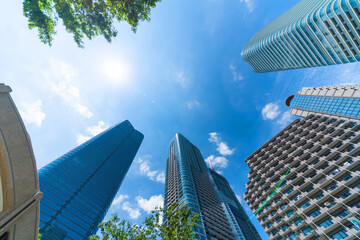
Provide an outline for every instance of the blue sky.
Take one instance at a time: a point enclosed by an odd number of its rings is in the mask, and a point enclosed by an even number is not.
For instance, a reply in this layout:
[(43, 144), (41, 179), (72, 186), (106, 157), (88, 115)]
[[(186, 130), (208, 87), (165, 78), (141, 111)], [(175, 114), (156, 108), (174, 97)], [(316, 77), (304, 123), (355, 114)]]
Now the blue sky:
[[(135, 35), (126, 23), (117, 23), (118, 35), (110, 45), (101, 36), (85, 43), (85, 49), (77, 48), (70, 35), (66, 33), (60, 23), (52, 48), (44, 45), (38, 40), (36, 30), (28, 30), (20, 1), (0, 1), (0, 63), (1, 81), (13, 88), (12, 96), (23, 118), (32, 140), (38, 169), (75, 147), (82, 141), (127, 118), (145, 137), (135, 160), (131, 167), (109, 212), (118, 212), (121, 217), (139, 224), (154, 206), (162, 202), (164, 191), (164, 174), (168, 144), (176, 132), (180, 132), (201, 150), (204, 159), (211, 159), (219, 165), (218, 169), (227, 178), (235, 193), (242, 198), (249, 169), (243, 160), (295, 118), (283, 104), (287, 96), (296, 93), (303, 87), (350, 83), (360, 83), (360, 70), (358, 63), (327, 67), (261, 74), (254, 73), (240, 56), (241, 50), (258, 30), (295, 4), (298, 0), (277, 0), (271, 1), (249, 0), (164, 0), (152, 11), (150, 23), (141, 23)], [(263, 239), (269, 239), (254, 217), (254, 223)], [(242, 204), (250, 216), (250, 211), (243, 199)]]

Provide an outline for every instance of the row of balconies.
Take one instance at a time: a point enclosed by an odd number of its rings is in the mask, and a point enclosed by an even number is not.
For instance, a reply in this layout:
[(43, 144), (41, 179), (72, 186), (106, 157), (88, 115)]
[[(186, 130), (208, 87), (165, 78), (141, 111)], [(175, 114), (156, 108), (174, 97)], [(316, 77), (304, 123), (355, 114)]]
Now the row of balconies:
[[(297, 136), (295, 144), (296, 143), (300, 142), (299, 143), (291, 149), (289, 144), (284, 148), (279, 149), (275, 147), (274, 148), (273, 150), (276, 154), (270, 158), (269, 159), (270, 155), (266, 155), (266, 157), (262, 158), (258, 158), (255, 164), (256, 166), (256, 163), (261, 163), (264, 165), (270, 162), (271, 165), (271, 160), (279, 156), (280, 156), (282, 152), (283, 156), (279, 157), (280, 159), (285, 157), (290, 153), (291, 153), (297, 148), (301, 146), (304, 146), (304, 148), (300, 149), (295, 153), (294, 152), (294, 156), (300, 155), (302, 153), (302, 149), (306, 150), (310, 147), (309, 146), (313, 145), (313, 142), (305, 141), (307, 140), (302, 138), (298, 137)], [(336, 147), (341, 147), (343, 144), (343, 142), (347, 143), (338, 151), (342, 152), (346, 150), (351, 152), (351, 149), (347, 150), (348, 147), (350, 147), (351, 143), (345, 139), (340, 140), (340, 138), (337, 142), (335, 137), (328, 137), (324, 140), (325, 136), (321, 135), (319, 135), (315, 141), (315, 142), (320, 141), (321, 145), (320, 144), (315, 146), (307, 152), (313, 153), (314, 152), (319, 152), (321, 149), (322, 145), (327, 144), (329, 144), (333, 142), (334, 143), (328, 146), (331, 150), (332, 149)], [(256, 171), (259, 167), (259, 170), (265, 166), (259, 165), (255, 167), (254, 168), (251, 175), (249, 175), (249, 179), (253, 175), (255, 175)], [(287, 153), (283, 153), (284, 152), (282, 151), (290, 149)], [(326, 154), (326, 150), (320, 153), (322, 154)], [(266, 159), (265, 162), (261, 160)], [(359, 134), (359, 138), (360, 140), (360, 136)], [(351, 135), (354, 136), (356, 135)]]
[[(307, 131), (303, 129), (295, 128), (293, 129), (298, 129), (289, 137), (293, 137), (293, 135), (296, 135), (303, 131), (303, 133), (298, 136), (303, 137), (309, 134), (310, 132), (315, 133), (319, 133), (319, 131), (325, 131), (325, 135), (331, 133), (335, 131), (335, 128), (331, 128), (329, 131), (329, 125), (322, 125), (314, 130), (313, 127), (309, 127), (311, 131)], [(350, 125), (352, 127), (351, 131), (347, 132), (350, 134), (355, 132), (359, 130), (360, 126), (358, 126), (354, 127), (355, 122), (349, 122), (349, 123), (345, 125), (345, 127), (338, 129), (335, 133), (330, 136), (334, 137), (340, 134), (341, 132), (345, 134), (344, 129), (348, 129)], [(269, 152), (265, 149), (265, 151), (261, 151), (257, 154), (252, 155), (248, 158), (247, 159), (247, 164), (249, 161), (250, 157), (252, 158), (257, 155), (257, 158), (263, 156), (267, 153), (271, 153), (275, 152), (275, 149), (272, 148), (275, 146), (270, 146), (272, 150)], [(284, 129), (283, 131), (279, 133), (276, 137), (281, 137), (285, 131)], [(274, 141), (275, 136), (271, 141), (271, 142), (275, 142)], [(285, 139), (285, 141), (289, 141), (289, 139)], [(259, 149), (259, 150), (264, 148), (264, 145), (263, 147)], [(251, 169), (251, 165), (251, 162), (249, 165)], [(278, 140), (279, 142), (277, 143), (280, 143), (280, 139)], [(307, 124), (310, 126), (311, 123)], [(290, 136), (288, 134), (286, 137)], [(307, 133), (306, 135), (304, 134)]]
[[(306, 166), (300, 166), (301, 169), (297, 171), (292, 170), (293, 176), (296, 172), (301, 174), (296, 181), (294, 179), (294, 184), (301, 180), (303, 175), (306, 178), (313, 178), (318, 172), (318, 176), (321, 176), (320, 173), (326, 174), (330, 174), (335, 175), (345, 169), (349, 171), (356, 165), (351, 164), (352, 160), (347, 157), (345, 157), (338, 161), (344, 166), (340, 166), (335, 164), (328, 165), (328, 161), (320, 157), (318, 162), (315, 162), (316, 166), (311, 166), (306, 164)], [(284, 175), (288, 168), (283, 167), (285, 166), (288, 167), (288, 164), (282, 166), (282, 172), (276, 172), (270, 180), (270, 186), (267, 183), (265, 187), (273, 187), (277, 184), (277, 181), (273, 181), (275, 180), (276, 176), (280, 176)], [(247, 201), (252, 201), (255, 197), (258, 190), (252, 191), (246, 191), (246, 197)], [(300, 165), (300, 161), (296, 161), (295, 166)], [(261, 184), (260, 182), (260, 190), (266, 183)], [(287, 179), (287, 180), (292, 177), (291, 172)], [(318, 170), (315, 174), (313, 168), (318, 169)], [(324, 167), (324, 164), (328, 166)], [(312, 180), (315, 181), (316, 179)]]
[[(290, 199), (290, 195), (284, 203), (284, 199), (279, 203), (277, 207), (268, 207), (265, 208), (272, 212), (275, 211), (272, 209), (278, 209), (280, 205), (280, 209), (286, 211), (286, 209), (282, 207), (286, 204), (289, 206), (296, 206), (298, 210), (296, 211), (301, 214), (305, 214), (309, 216), (311, 216), (311, 214), (314, 210), (314, 206), (318, 206), (320, 208), (319, 204), (317, 204), (317, 200), (322, 201), (324, 201), (323, 194), (319, 195), (317, 194), (320, 193), (319, 188), (318, 189), (314, 191), (306, 196), (303, 196), (295, 198), (291, 200)], [(330, 192), (333, 190), (336, 189), (335, 191), (331, 193), (333, 195), (339, 195), (339, 196), (336, 197), (340, 197), (340, 195), (338, 193), (342, 190), (344, 190), (344, 186), (332, 189), (332, 190), (327, 192), (329, 193), (325, 196), (329, 196), (331, 197)], [(355, 190), (351, 189), (349, 194), (357, 196), (356, 195), (358, 190), (354, 189)], [(262, 223), (267, 221), (267, 217), (266, 220), (263, 218), (260, 220)], [(281, 216), (283, 211), (279, 211), (279, 212)], [(308, 200), (303, 201), (304, 198)], [(276, 218), (275, 214), (272, 215)], [(352, 182), (358, 184), (355, 182), (356, 180)], [(270, 205), (271, 206), (272, 203), (269, 203)], [(309, 206), (313, 206), (309, 208), (308, 209)], [(297, 191), (296, 189), (294, 193)], [(322, 204), (320, 201), (320, 205)], [(300, 209), (303, 208), (304, 210)], [(356, 187), (355, 184), (354, 187)], [(298, 194), (300, 193), (295, 194), (298, 195)], [(345, 198), (347, 197), (346, 195)], [(267, 224), (262, 224), (265, 225)]]
[[(350, 214), (350, 213), (343, 208), (341, 202), (337, 204), (329, 207), (332, 209), (332, 214), (328, 214), (328, 210), (324, 210), (324, 208), (319, 208), (320, 210), (318, 214), (314, 216), (310, 216), (306, 217), (303, 212), (296, 211), (296, 214), (293, 209), (289, 214), (290, 215), (283, 214), (281, 215), (285, 217), (277, 223), (274, 220), (275, 224), (270, 226), (270, 228), (267, 227), (267, 232), (270, 234), (275, 232), (282, 236), (287, 236), (291, 232), (295, 232), (299, 235), (300, 239), (306, 238), (307, 234), (304, 234), (301, 230), (304, 226), (308, 226), (316, 224), (318, 226), (315, 228), (321, 232), (325, 232), (325, 227), (322, 227), (320, 224), (329, 218), (333, 219), (334, 226), (326, 230), (328, 232), (332, 231), (333, 228), (336, 228), (336, 224), (342, 220), (344, 220), (344, 216)], [(358, 193), (356, 197), (354, 194), (353, 198), (359, 197)], [(278, 219), (280, 218), (274, 215), (274, 218)], [(289, 222), (295, 223), (289, 226)], [(263, 223), (264, 228), (268, 225)], [(359, 212), (359, 209), (356, 210)]]
[[(319, 152), (320, 150), (324, 150), (319, 153), (319, 155), (329, 156), (328, 159), (331, 159), (338, 158), (334, 160), (338, 160), (341, 156), (340, 154), (345, 152), (346, 151), (350, 152), (349, 155), (351, 156), (355, 156), (360, 155), (360, 147), (355, 149), (355, 147), (353, 144), (347, 143), (338, 151), (332, 151), (329, 149), (333, 149), (333, 145), (332, 148), (318, 149), (322, 146), (314, 146), (314, 147), (311, 151), (315, 152)], [(302, 160), (306, 160), (310, 158), (311, 157), (310, 153), (306, 152), (304, 155), (304, 152), (300, 149), (293, 155), (297, 155), (302, 157), (299, 158)], [(270, 163), (268, 164), (264, 163), (259, 167), (264, 168), (268, 168), (267, 172), (269, 172), (271, 168), (271, 167), (275, 167), (279, 164), (277, 163)], [(284, 159), (285, 157), (289, 158), (289, 155), (285, 153), (282, 158)], [(279, 170), (280, 166), (279, 167), (274, 170)], [(271, 173), (268, 175), (264, 177), (269, 177)], [(248, 184), (247, 188), (251, 186)], [(338, 144), (341, 142), (335, 142)], [(304, 157), (301, 156), (302, 154)]]
[[(337, 160), (341, 158), (341, 154), (345, 151), (344, 150), (351, 148), (350, 150), (353, 150), (348, 154), (351, 156), (356, 156), (360, 154), (360, 147), (355, 149), (353, 148), (356, 148), (352, 145), (348, 144), (343, 147), (340, 152), (338, 151), (333, 151), (331, 155), (330, 149), (325, 149), (320, 153), (327, 157), (327, 159), (332, 160)], [(273, 172), (266, 175), (265, 178), (267, 178), (271, 177), (275, 175), (275, 172)], [(311, 158), (311, 155), (308, 154), (305, 158), (299, 158), (302, 160), (306, 160)], [(275, 171), (284, 169), (283, 166), (280, 165)], [(346, 160), (343, 156), (342, 160), (345, 161)], [(251, 186), (252, 185), (248, 185), (248, 190)], [(265, 173), (270, 171), (269, 168)], [(327, 154), (323, 154), (327, 152), (325, 151), (329, 151), (328, 152)], [(255, 184), (253, 181), (249, 181), (251, 182)], [(340, 163), (341, 161), (341, 160), (339, 161)], [(315, 157), (314, 155), (313, 157)]]

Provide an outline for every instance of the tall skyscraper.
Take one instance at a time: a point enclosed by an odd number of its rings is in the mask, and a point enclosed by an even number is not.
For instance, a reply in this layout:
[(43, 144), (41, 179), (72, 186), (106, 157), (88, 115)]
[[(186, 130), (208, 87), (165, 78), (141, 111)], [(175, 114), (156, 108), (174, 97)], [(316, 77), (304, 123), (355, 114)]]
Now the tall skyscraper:
[(44, 240), (55, 240), (72, 239), (74, 240), (87, 239), (98, 230), (98, 225), (102, 220), (111, 204), (130, 166), (143, 139), (143, 135), (132, 127), (129, 121), (124, 121), (89, 140), (39, 170), (40, 189), (44, 195), (40, 205), (40, 232)]
[(360, 0), (303, 0), (296, 5), (260, 30), (255, 35), (245, 47), (242, 52), (243, 59), (250, 64), (254, 71), (259, 72), (267, 72), (329, 65), (355, 62), (360, 60)]
[(42, 195), (39, 191), (39, 184), (35, 159), (32, 148), (30, 139), (20, 115), (9, 93), (12, 91), (10, 87), (0, 83), (0, 240), (15, 239), (26, 239), (33, 240), (37, 239), (39, 222), (39, 203)]
[(215, 187), (216, 191), (217, 192), (224, 210), (229, 221), (234, 234), (235, 234), (235, 239), (244, 240), (242, 239), (251, 240), (261, 240), (261, 239), (255, 228), (249, 220), (249, 218), (243, 209), (239, 201), (234, 193), (231, 188), (227, 180), (223, 176), (219, 174), (215, 171), (209, 168), (210, 175)]
[(208, 169), (198, 148), (182, 135), (177, 133), (174, 138), (170, 143), (167, 161), (164, 207), (166, 209), (173, 204), (177, 204), (180, 206), (187, 204), (191, 208), (193, 212), (199, 214), (199, 221), (195, 230), (197, 239), (205, 240), (220, 239), (226, 240), (239, 239), (245, 238), (237, 238), (238, 231), (234, 234), (230, 220), (225, 212), (224, 208), (216, 190)]
[(360, 239), (360, 228), (356, 227), (352, 220), (359, 221), (360, 216), (360, 119), (355, 110), (360, 108), (359, 96), (357, 90), (360, 86), (326, 86), (318, 88), (303, 88), (298, 95), (290, 96), (285, 103), (292, 108), (292, 113), (306, 117), (294, 121), (245, 160), (251, 169), (248, 175), (250, 181), (246, 185), (247, 190), (244, 194), (244, 198), (271, 238), (276, 240), (285, 239)]

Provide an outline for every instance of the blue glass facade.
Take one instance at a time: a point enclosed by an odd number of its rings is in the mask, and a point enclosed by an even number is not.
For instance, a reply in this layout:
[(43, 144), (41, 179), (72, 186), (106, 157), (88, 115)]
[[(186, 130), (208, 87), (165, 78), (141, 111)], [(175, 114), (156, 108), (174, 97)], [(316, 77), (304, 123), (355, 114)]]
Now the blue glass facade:
[(249, 42), (242, 51), (242, 55), (245, 61), (249, 63), (255, 72), (266, 72), (338, 64), (360, 61), (360, 4), (359, 0), (301, 0), (293, 7), (260, 30), (255, 35)]
[(231, 226), (235, 235), (236, 240), (262, 240), (255, 228), (249, 220), (249, 218), (243, 209), (239, 201), (234, 193), (231, 188), (227, 180), (222, 176), (214, 171), (209, 169), (212, 180), (219, 197), (222, 203), (224, 209), (227, 216), (230, 221)]
[(190, 161), (198, 165), (193, 149), (192, 145), (186, 138), (179, 134), (178, 133), (170, 143), (169, 151), (168, 155), (166, 176), (165, 191), (164, 208), (167, 209), (170, 205), (175, 203), (181, 206), (188, 205), (194, 213), (199, 214), (199, 221), (195, 230), (197, 239), (206, 240), (205, 228), (203, 222), (200, 212), (200, 207), (198, 198), (196, 192), (195, 184), (190, 167)]
[(290, 107), (293, 108), (299, 109), (319, 112), (323, 113), (327, 113), (340, 115), (353, 117), (360, 118), (360, 99), (358, 98), (331, 97), (315, 96), (299, 95), (295, 95), (290, 103)]
[(201, 154), (198, 148), (182, 135), (178, 133), (170, 143), (167, 163), (164, 205), (165, 209), (174, 204), (181, 206), (187, 204), (193, 212), (199, 214), (199, 220), (198, 224), (194, 230), (196, 234), (196, 238), (201, 240), (214, 239), (221, 239), (236, 240), (235, 235), (230, 225), (230, 220), (226, 215), (218, 195), (211, 180), (209, 171)]
[(72, 150), (39, 170), (40, 191), (44, 194), (40, 204), (40, 232), (42, 235), (42, 239), (63, 240), (72, 239), (74, 240), (87, 239), (98, 230), (98, 225), (102, 220), (111, 204), (132, 162), (143, 139), (143, 135), (132, 127), (129, 121), (124, 121), (100, 134)]

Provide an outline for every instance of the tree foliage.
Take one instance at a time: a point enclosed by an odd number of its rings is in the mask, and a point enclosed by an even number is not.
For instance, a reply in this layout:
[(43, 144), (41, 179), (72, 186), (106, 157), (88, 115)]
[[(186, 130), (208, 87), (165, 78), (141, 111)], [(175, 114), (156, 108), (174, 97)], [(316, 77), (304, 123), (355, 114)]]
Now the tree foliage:
[(61, 18), (67, 32), (72, 33), (75, 41), (79, 47), (83, 47), (83, 37), (85, 36), (91, 40), (94, 36), (101, 35), (109, 42), (118, 34), (114, 26), (114, 20), (121, 21), (127, 21), (130, 25), (133, 32), (135, 32), (140, 21), (149, 21), (151, 8), (155, 7), (157, 2), (162, 0), (23, 0), (23, 10), (24, 14), (28, 19), (28, 25), (30, 29), (37, 27), (39, 32), (39, 37), (42, 42), (51, 46), (55, 33), (56, 35), (55, 27)]
[[(196, 239), (193, 229), (195, 227), (198, 220), (198, 215), (194, 215), (187, 206), (179, 207), (174, 205), (166, 211), (162, 208), (157, 208), (151, 215), (147, 217), (143, 223), (143, 227), (135, 224), (133, 225), (125, 220), (120, 220), (116, 213), (114, 214), (110, 220), (99, 224), (101, 235), (101, 237), (94, 235), (90, 237), (90, 240), (121, 240), (125, 239), (132, 240), (155, 240), (160, 238), (166, 240), (187, 240)], [(160, 219), (163, 214), (167, 221), (163, 224)]]

